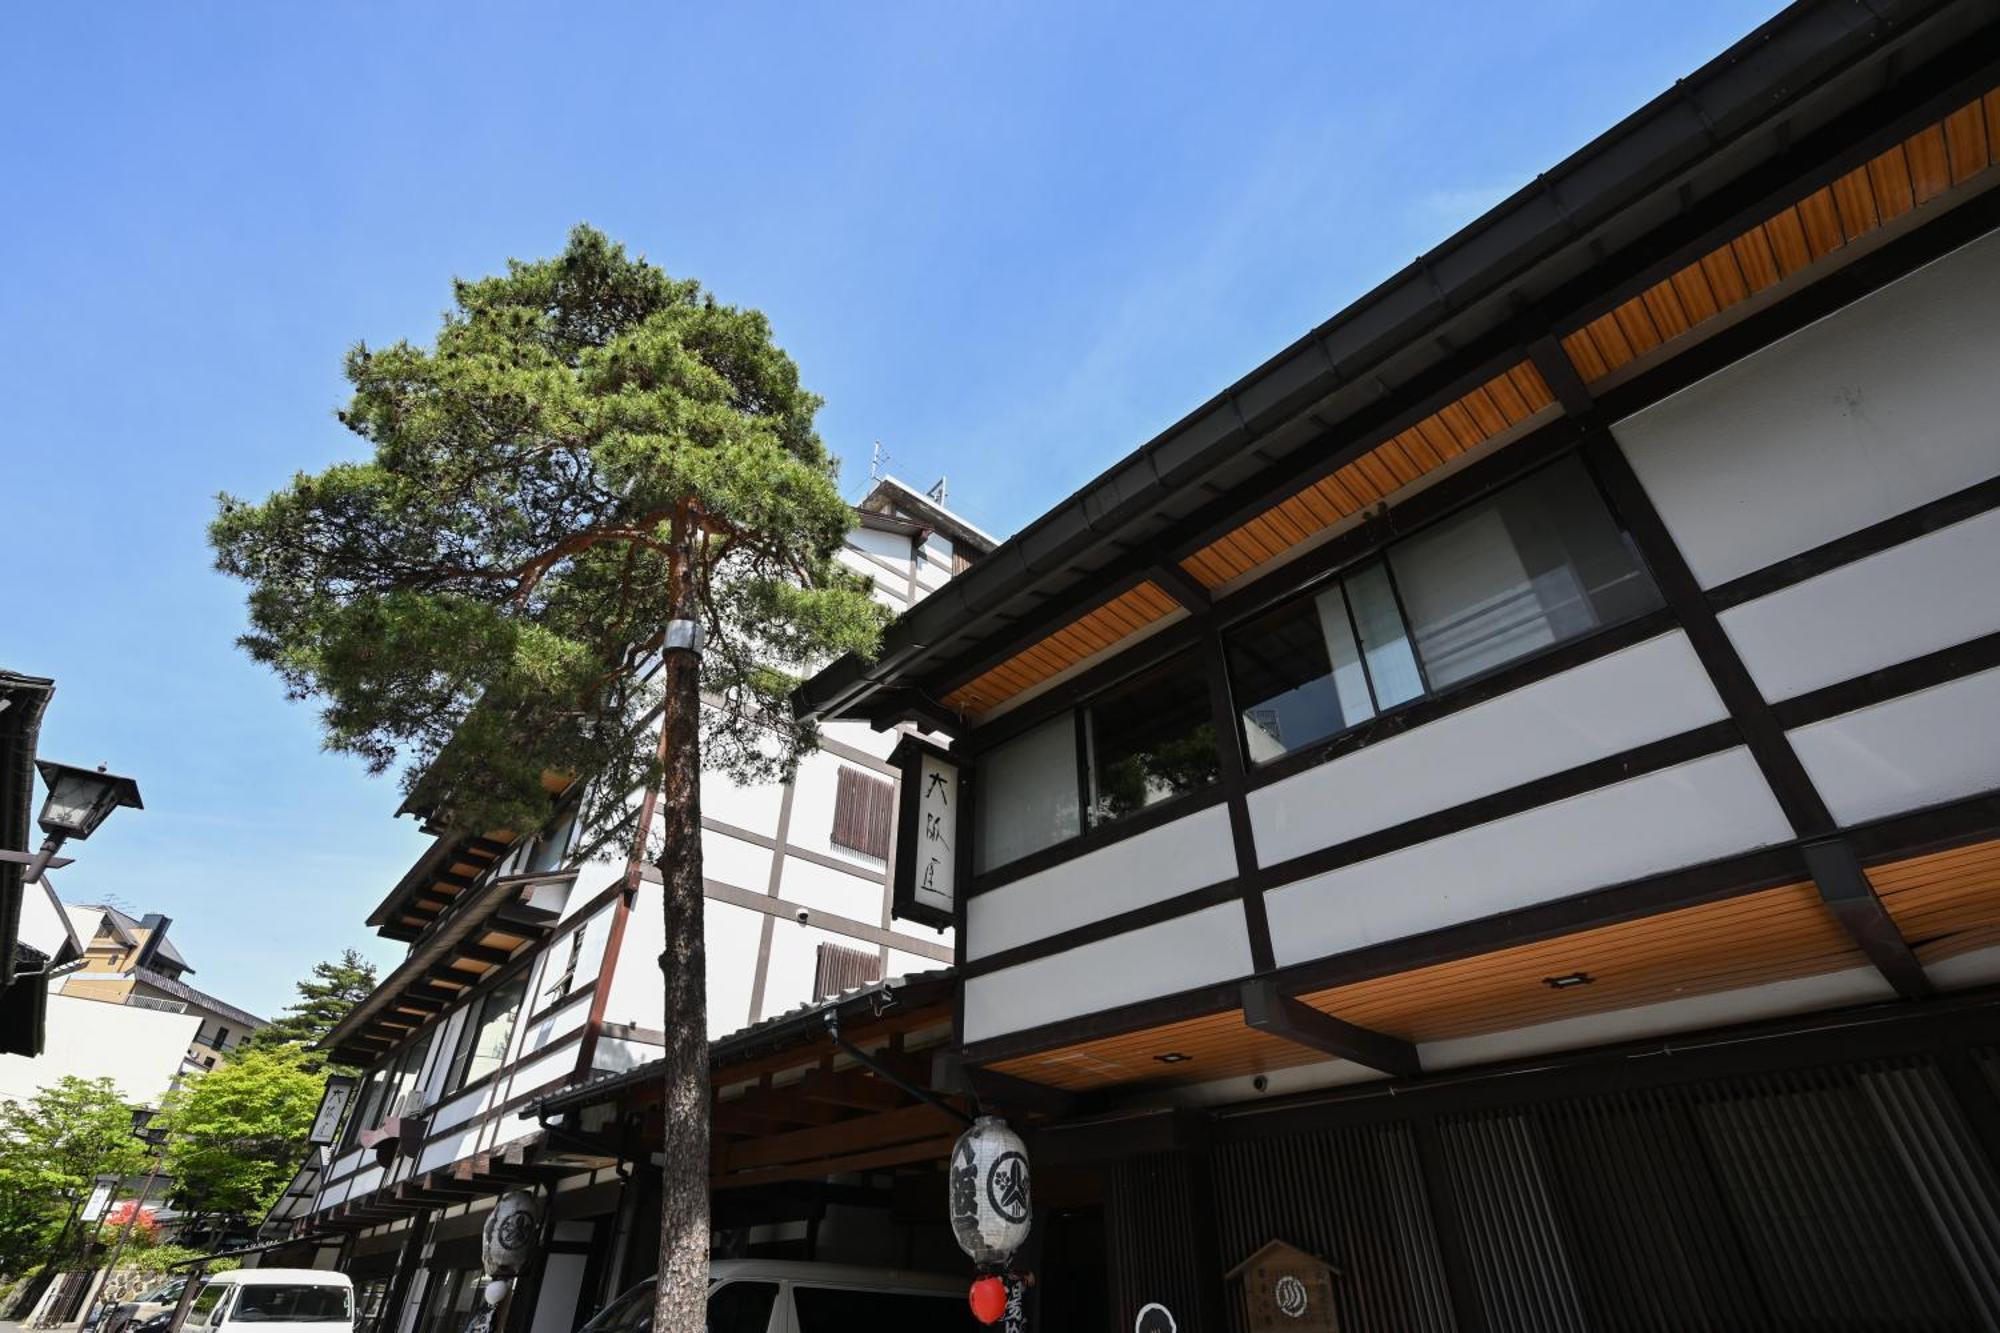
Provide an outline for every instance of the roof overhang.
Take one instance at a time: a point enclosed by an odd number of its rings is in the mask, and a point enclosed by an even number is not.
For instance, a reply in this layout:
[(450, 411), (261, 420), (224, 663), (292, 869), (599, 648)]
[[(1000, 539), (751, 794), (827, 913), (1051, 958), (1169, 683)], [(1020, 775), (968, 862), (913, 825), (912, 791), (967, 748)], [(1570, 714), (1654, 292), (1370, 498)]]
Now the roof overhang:
[(1802, 0), (1126, 458), (905, 614), (887, 631), (876, 659), (842, 658), (799, 688), (793, 702), (801, 715), (875, 717), (874, 696), (889, 686), (918, 684), (940, 699), (971, 663), (1068, 620), (1142, 579), (1147, 560), (1177, 560), (1286, 495), (1272, 480), (1316, 460), (1357, 456), (1421, 405), (1447, 402), (1521, 360), (1527, 340), (1572, 334), (1728, 237), (1748, 214), (1793, 203), (1787, 193), (1877, 128), (1928, 110), (1947, 111), (1995, 69), (1993, 9), (1972, 0), (1907, 0), (1863, 9), (1841, 0)]

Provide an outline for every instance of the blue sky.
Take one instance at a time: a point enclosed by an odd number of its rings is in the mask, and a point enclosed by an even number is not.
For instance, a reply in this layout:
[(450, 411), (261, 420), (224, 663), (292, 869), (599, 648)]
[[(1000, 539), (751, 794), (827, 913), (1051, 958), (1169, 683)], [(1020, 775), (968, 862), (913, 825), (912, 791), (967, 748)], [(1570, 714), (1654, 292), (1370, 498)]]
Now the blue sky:
[(336, 420), (341, 352), (355, 340), (428, 339), (452, 278), (558, 250), (571, 223), (585, 219), (733, 302), (762, 307), (826, 406), (820, 424), (857, 496), (878, 438), (897, 473), (920, 486), (948, 473), (954, 506), (991, 531), (1009, 532), (1768, 17), (1771, 2), (1361, 5), (1321, 4), (358, 4), (14, 5), (0, 19), (0, 254), (0, 529), (9, 539), (0, 664), (59, 679), (41, 752), (135, 774), (148, 808), (116, 816), (57, 881), (64, 895), (167, 913), (202, 985), (252, 1010), (275, 1012), (310, 962), (352, 945), (389, 964), (400, 952), (360, 923), (423, 845), (388, 781), (319, 749), (314, 715), (236, 651), (242, 590), (212, 572), (202, 533), (217, 490), (253, 496), (356, 451)]

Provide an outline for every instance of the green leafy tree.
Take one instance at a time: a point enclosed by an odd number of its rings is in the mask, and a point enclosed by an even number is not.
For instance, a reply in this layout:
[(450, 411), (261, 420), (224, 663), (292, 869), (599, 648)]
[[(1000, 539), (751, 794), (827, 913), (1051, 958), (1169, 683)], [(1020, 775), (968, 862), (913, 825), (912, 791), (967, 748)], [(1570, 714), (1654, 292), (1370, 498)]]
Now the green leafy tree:
[(271, 1051), (286, 1048), (298, 1049), (309, 1067), (317, 1068), (325, 1064), (325, 1056), (314, 1048), (377, 983), (376, 967), (350, 948), (337, 959), (315, 963), (306, 979), (294, 983), (298, 996), (273, 1023), (253, 1033), (238, 1049)]
[(320, 700), (325, 743), (384, 770), (404, 762), (406, 783), (433, 820), (470, 832), (535, 829), (552, 815), (545, 775), (587, 779), (583, 827), (599, 845), (634, 833), (637, 789), (657, 790), (655, 827), (645, 830), (664, 883), (667, 1107), (657, 1322), (658, 1333), (700, 1333), (707, 1279), (709, 1138), (699, 788), (703, 762), (746, 780), (788, 775), (817, 735), (790, 712), (789, 692), (806, 671), (840, 652), (872, 653), (884, 618), (866, 585), (834, 560), (853, 516), (836, 489), (836, 466), (813, 427), (818, 406), (759, 312), (723, 305), (693, 281), (675, 279), (587, 227), (575, 229), (563, 254), (457, 284), (434, 346), (355, 347), (345, 366), (354, 393), (340, 419), (374, 451), (369, 459), (301, 477), (259, 505), (224, 496), (210, 535), (222, 569), (249, 582), (248, 653), (273, 667), (295, 697)]
[(145, 1148), (131, 1133), (131, 1110), (108, 1077), (91, 1080), (66, 1075), (24, 1101), (0, 1101), (0, 1272), (17, 1273), (34, 1264), (55, 1260), (72, 1250), (84, 1232), (74, 1222), (99, 1173), (133, 1175), (145, 1168)]
[(164, 1166), (175, 1187), (174, 1202), (192, 1221), (226, 1216), (257, 1217), (266, 1211), (295, 1172), (324, 1088), (324, 1075), (312, 1067), (297, 1048), (267, 1050), (242, 1049), (216, 1068), (191, 1076), (165, 1098), (159, 1122), (167, 1131)]

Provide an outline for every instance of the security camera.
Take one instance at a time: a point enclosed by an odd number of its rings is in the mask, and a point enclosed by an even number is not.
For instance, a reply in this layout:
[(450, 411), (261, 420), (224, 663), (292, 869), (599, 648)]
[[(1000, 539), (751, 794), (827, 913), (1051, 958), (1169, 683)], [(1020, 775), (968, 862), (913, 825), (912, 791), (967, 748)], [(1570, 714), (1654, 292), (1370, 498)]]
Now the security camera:
[(1269, 1085), (1269, 1080), (1267, 1075), (1259, 1074), (1254, 1077), (1252, 1082), (1254, 1090), (1260, 1093), (1266, 1091)]
[(800, 924), (804, 924), (808, 923), (810, 915), (809, 910), (805, 908), (798, 908), (794, 914), (796, 919)]

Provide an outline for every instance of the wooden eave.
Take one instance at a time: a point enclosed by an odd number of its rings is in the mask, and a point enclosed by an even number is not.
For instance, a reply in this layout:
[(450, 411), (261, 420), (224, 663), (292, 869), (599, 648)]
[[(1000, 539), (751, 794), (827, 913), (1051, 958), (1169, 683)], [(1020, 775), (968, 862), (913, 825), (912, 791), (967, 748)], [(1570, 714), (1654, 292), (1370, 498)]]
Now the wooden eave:
[(367, 923), (385, 938), (411, 943), (440, 919), (460, 897), (490, 871), (514, 840), (512, 832), (498, 829), (480, 836), (462, 835), (441, 835), (368, 917)]
[(528, 947), (550, 935), (558, 923), (557, 914), (526, 906), (523, 893), (551, 877), (539, 875), (483, 879), (459, 891), (420, 937), (410, 955), (337, 1025), (319, 1045), (347, 1063), (369, 1066)]
[[(1563, 357), (1586, 387), (1596, 393), (1681, 354), (1755, 310), (1803, 291), (1870, 247), (2000, 179), (2000, 87), (1976, 96), (1835, 179), (1795, 199), (1692, 262), (1570, 328), (1555, 331)], [(1499, 448), (1556, 414), (1555, 394), (1526, 356), (1411, 425), (1384, 436), (1351, 461), (1296, 490), (1220, 536), (1172, 556), (1177, 567), (1210, 593), (1228, 589), (1284, 565), (1330, 532), (1358, 523), (1378, 507), (1393, 505), (1476, 452)], [(1103, 600), (997, 663), (927, 682), (945, 706), (974, 723), (1059, 676), (1116, 652), (1183, 610), (1183, 602), (1150, 578), (1111, 587)]]
[[(1295, 1000), (1316, 1012), (1411, 1047), (1509, 1031), (1778, 982), (1869, 968), (1870, 962), (1810, 881), (1758, 889), (1703, 903), (1299, 993)], [(1070, 1092), (1170, 1086), (1261, 1074), (1327, 1061), (1327, 1052), (1248, 1025), (1243, 1008), (1224, 1007), (1195, 1017), (1149, 1025), (997, 1061), (993, 1071)], [(1890, 855), (1866, 865), (1866, 878), (1925, 966), (2000, 942), (2000, 839), (1989, 838), (1942, 850)]]

